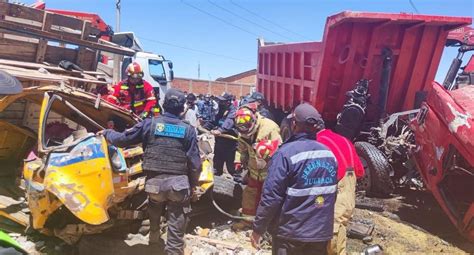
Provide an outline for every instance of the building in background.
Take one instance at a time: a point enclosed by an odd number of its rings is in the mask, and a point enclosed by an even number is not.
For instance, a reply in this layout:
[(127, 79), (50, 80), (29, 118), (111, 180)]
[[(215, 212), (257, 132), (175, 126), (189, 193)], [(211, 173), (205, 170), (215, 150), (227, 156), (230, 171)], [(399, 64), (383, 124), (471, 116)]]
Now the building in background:
[(228, 92), (237, 97), (244, 96), (254, 91), (256, 82), (256, 69), (247, 71), (227, 77), (219, 78), (215, 81), (195, 79), (185, 78), (174, 78), (172, 87), (179, 89), (183, 91), (190, 92), (196, 94), (205, 94), (220, 95), (224, 92)]
[(230, 76), (216, 79), (216, 81), (228, 82), (237, 83), (252, 84), (256, 84), (256, 69), (252, 69), (247, 71)]

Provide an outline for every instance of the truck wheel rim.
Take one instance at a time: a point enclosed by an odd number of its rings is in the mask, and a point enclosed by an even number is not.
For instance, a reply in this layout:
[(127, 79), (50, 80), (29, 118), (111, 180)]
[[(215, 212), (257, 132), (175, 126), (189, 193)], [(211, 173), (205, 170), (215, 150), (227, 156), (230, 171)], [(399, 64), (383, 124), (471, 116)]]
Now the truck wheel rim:
[(361, 162), (364, 168), (364, 173), (363, 177), (358, 180), (357, 184), (358, 190), (362, 190), (367, 191), (370, 189), (370, 171), (368, 163), (364, 158), (360, 157)]

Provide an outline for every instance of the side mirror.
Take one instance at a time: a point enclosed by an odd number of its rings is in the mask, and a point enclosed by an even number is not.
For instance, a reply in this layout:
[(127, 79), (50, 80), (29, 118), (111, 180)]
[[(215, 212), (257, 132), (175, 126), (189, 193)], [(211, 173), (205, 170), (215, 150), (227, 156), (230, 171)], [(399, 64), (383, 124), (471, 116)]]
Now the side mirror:
[(171, 68), (171, 70), (169, 70), (169, 77), (171, 81), (174, 80), (174, 72)]
[(169, 69), (173, 69), (173, 62), (172, 61), (168, 61), (168, 65)]

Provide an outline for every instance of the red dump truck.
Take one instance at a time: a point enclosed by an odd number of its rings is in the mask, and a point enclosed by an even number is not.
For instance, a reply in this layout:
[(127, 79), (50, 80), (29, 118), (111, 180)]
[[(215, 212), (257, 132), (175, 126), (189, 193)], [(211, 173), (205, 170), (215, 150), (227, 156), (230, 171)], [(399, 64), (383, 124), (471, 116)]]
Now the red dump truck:
[[(366, 174), (358, 184), (358, 188), (366, 191), (367, 195), (389, 196), (397, 185), (411, 181), (420, 175), (450, 218), (463, 234), (474, 240), (474, 200), (472, 194), (459, 198), (459, 191), (474, 193), (474, 169), (471, 154), (463, 155), (459, 153), (472, 153), (466, 148), (473, 148), (474, 133), (470, 125), (474, 114), (472, 106), (452, 106), (459, 114), (451, 117), (458, 120), (463, 117), (459, 134), (454, 132), (448, 136), (453, 148), (459, 148), (448, 153), (449, 144), (442, 143), (445, 149), (434, 156), (441, 164), (427, 164), (424, 149), (428, 154), (429, 134), (418, 132), (416, 128), (421, 125), (412, 121), (433, 107), (433, 100), (444, 100), (452, 105), (457, 92), (452, 91), (454, 76), (460, 68), (459, 54), (450, 75), (451, 83), (444, 86), (433, 82), (445, 45), (466, 47), (467, 40), (461, 30), (472, 22), (471, 17), (453, 17), (409, 14), (405, 13), (394, 14), (345, 11), (329, 17), (328, 16), (322, 42), (280, 43), (268, 43), (259, 39), (257, 78), (257, 90), (264, 94), (273, 113), (281, 123), (282, 136), (285, 140), (291, 133), (289, 122), (284, 116), (301, 102), (309, 102), (321, 112), (327, 126), (354, 141), (357, 151), (366, 170)], [(443, 182), (445, 193), (439, 192), (437, 185), (430, 185), (429, 165), (442, 167), (446, 157), (460, 161), (449, 165), (464, 177), (463, 187), (449, 194), (447, 186), (456, 187), (456, 178)], [(458, 101), (468, 104), (473, 104), (474, 93), (472, 89), (463, 89), (458, 96), (469, 94)], [(436, 139), (443, 139), (439, 132), (447, 129), (437, 128)], [(438, 176), (435, 183), (439, 183), (443, 178)], [(450, 172), (439, 169), (438, 174)], [(448, 40), (449, 31), (455, 32)], [(420, 146), (420, 142), (425, 142), (425, 147)], [(463, 156), (469, 160), (462, 160)]]

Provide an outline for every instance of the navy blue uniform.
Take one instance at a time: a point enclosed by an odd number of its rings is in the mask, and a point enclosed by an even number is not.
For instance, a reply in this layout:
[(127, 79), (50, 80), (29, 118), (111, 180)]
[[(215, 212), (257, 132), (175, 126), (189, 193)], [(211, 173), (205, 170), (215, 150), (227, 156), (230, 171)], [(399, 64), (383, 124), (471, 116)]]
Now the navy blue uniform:
[(142, 121), (131, 128), (122, 133), (107, 129), (103, 134), (110, 143), (119, 147), (123, 147), (143, 143), (144, 153), (143, 169), (147, 177), (145, 190), (149, 195), (150, 243), (159, 241), (160, 233), (159, 228), (160, 220), (165, 205), (168, 213), (168, 236), (165, 249), (168, 254), (183, 254), (184, 242), (184, 234), (187, 222), (187, 216), (190, 211), (190, 200), (192, 187), (197, 186), (201, 167), (201, 163), (195, 129), (181, 120), (177, 116), (165, 112), (163, 115)]
[[(237, 141), (226, 138), (216, 137), (215, 140), (214, 154), (214, 158), (213, 163), (216, 170), (216, 175), (223, 175), (223, 169), (225, 163), (227, 170), (230, 174), (234, 174), (235, 171), (234, 166), (235, 153), (237, 149)], [(215, 124), (217, 128), (221, 133), (230, 135), (237, 136), (237, 135), (233, 129), (234, 125), (234, 121), (236, 110), (236, 108), (231, 104), (227, 110), (221, 109), (216, 116), (216, 120)]]
[(325, 253), (327, 241), (331, 240), (333, 232), (334, 208), (337, 186), (337, 162), (332, 152), (325, 146), (315, 141), (316, 138), (302, 132), (291, 137), (275, 154), (269, 164), (268, 176), (264, 184), (262, 195), (253, 227), (255, 232), (262, 234), (268, 229), (274, 237), (274, 253), (279, 252), (295, 253), (309, 247), (313, 249), (324, 247), (320, 252)]

